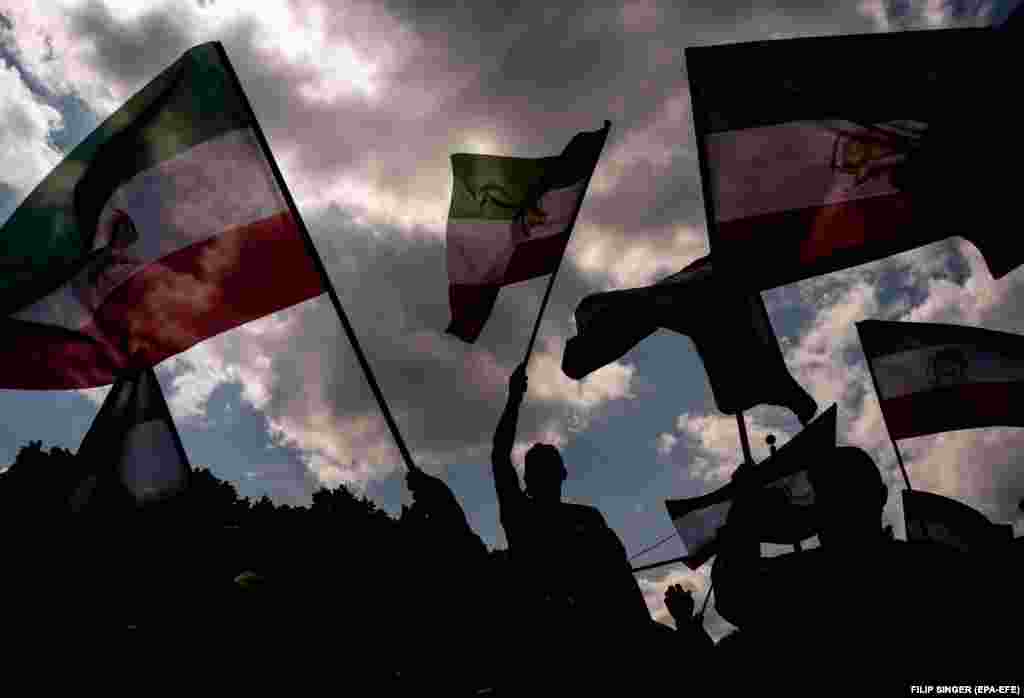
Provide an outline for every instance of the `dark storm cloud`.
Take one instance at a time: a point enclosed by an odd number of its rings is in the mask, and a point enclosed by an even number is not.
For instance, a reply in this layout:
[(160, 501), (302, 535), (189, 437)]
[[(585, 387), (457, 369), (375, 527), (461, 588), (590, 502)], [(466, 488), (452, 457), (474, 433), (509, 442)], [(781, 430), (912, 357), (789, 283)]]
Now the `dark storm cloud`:
[(90, 38), (95, 48), (95, 63), (107, 73), (128, 84), (142, 86), (178, 58), (191, 44), (189, 15), (167, 9), (148, 12), (131, 21), (123, 21), (101, 2), (90, 2), (67, 12), (71, 31), (80, 36)]
[[(505, 288), (485, 331), (477, 345), (470, 346), (442, 333), (449, 319), (443, 244), (429, 239), (408, 239), (387, 228), (372, 231), (357, 225), (338, 208), (311, 218), (311, 227), (348, 316), (406, 438), (413, 444), (438, 452), (456, 451), (489, 442), (504, 396), (508, 373), (522, 358), (546, 278)], [(274, 383), (267, 413), (308, 418), (324, 408), (336, 419), (376, 413), (376, 404), (336, 316), (325, 298), (299, 309), (301, 329), (288, 333), (288, 352), (267, 351), (273, 360)], [(559, 288), (548, 308), (541, 342), (549, 331), (567, 335), (573, 306), (586, 287), (567, 267), (559, 280)], [(563, 417), (565, 406), (556, 403), (524, 413), (522, 434), (537, 433), (550, 419)], [(322, 384), (323, 400), (295, 398), (307, 394), (310, 384)]]

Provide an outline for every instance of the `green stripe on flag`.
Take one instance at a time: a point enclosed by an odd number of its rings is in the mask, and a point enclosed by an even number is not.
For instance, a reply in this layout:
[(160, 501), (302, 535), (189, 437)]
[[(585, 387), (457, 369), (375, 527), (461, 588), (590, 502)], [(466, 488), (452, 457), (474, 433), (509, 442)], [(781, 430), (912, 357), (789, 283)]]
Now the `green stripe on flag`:
[(213, 43), (197, 46), (149, 83), (83, 141), (35, 188), (0, 231), (0, 311), (5, 315), (46, 294), (70, 277), (93, 248), (98, 216), (113, 190), (137, 173), (227, 131), (247, 125), (249, 118)]
[(556, 161), (558, 157), (532, 158), (522, 158), (469, 154), (453, 154), (451, 158), (453, 175), (453, 193), (449, 219), (501, 220), (511, 221), (545, 171)]

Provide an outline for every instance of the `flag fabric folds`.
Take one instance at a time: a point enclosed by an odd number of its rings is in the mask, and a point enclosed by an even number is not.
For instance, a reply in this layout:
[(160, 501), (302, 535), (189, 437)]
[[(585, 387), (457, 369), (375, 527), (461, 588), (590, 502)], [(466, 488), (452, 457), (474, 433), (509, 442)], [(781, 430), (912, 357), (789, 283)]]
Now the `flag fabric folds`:
[(1024, 260), (998, 224), (991, 234), (978, 234), (980, 217), (1010, 204), (992, 192), (1007, 189), (991, 158), (1015, 139), (1003, 128), (1011, 125), (992, 95), (978, 93), (976, 71), (963, 55), (987, 56), (993, 32), (974, 28), (770, 41), (686, 49), (686, 63), (691, 89), (712, 253), (733, 282), (759, 291), (871, 261), (956, 235), (968, 237), (983, 254), (993, 276), (1000, 278)]
[(993, 524), (980, 512), (960, 502), (934, 493), (910, 490), (904, 490), (902, 494), (907, 540), (939, 543), (953, 547), (963, 552), (978, 552), (987, 553), (1000, 546), (1009, 544), (1013, 538), (1013, 526), (1006, 524)]
[(80, 512), (94, 509), (131, 508), (165, 500), (183, 491), (188, 485), (191, 469), (153, 368), (148, 368), (137, 374), (120, 378), (112, 387), (84, 439), (76, 456), (82, 472), (87, 474), (74, 493), (70, 503), (73, 511)]
[(793, 544), (816, 534), (811, 508), (815, 502), (815, 493), (808, 471), (827, 458), (830, 450), (835, 448), (837, 406), (833, 405), (782, 447), (771, 457), (754, 468), (742, 484), (733, 481), (715, 491), (698, 497), (665, 500), (666, 509), (686, 549), (688, 567), (697, 569), (715, 554), (717, 530), (724, 525), (739, 487), (758, 489), (753, 501), (762, 522), (760, 541), (769, 543)]
[(861, 344), (875, 383), (881, 409), (892, 438), (900, 439), (953, 430), (991, 426), (1024, 426), (1024, 336), (959, 325), (868, 320), (856, 323)]
[(778, 405), (791, 409), (805, 425), (818, 410), (815, 401), (797, 382), (788, 371), (760, 294), (739, 290), (719, 280), (713, 273), (710, 255), (697, 260), (678, 272), (648, 287), (593, 294), (582, 300), (575, 313), (578, 334), (568, 340), (563, 356), (562, 369), (566, 376), (577, 380), (625, 355), (631, 348), (661, 327), (690, 336), (704, 364), (718, 409), (729, 415), (762, 404)]
[(109, 384), (126, 371), (139, 371), (218, 333), (322, 293), (321, 281), (299, 228), (297, 213), (289, 208), (261, 134), (221, 44), (207, 42), (188, 51), (96, 129), (29, 196), (2, 229), (3, 346), (0, 350), (0, 388), (69, 389)]
[(608, 133), (610, 121), (601, 130), (578, 133), (559, 156), (540, 158), (523, 158), (461, 153), (452, 155), (453, 190), (447, 229), (447, 258), (451, 320), (447, 332), (470, 344), (477, 339), (492, 310), (500, 287), (554, 272), (564, 252), (577, 213)]

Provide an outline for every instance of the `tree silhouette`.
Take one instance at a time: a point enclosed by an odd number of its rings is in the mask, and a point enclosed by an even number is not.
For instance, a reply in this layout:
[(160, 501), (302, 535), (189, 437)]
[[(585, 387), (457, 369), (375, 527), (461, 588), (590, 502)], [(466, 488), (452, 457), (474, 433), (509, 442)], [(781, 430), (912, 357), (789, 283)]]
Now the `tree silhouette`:
[[(240, 651), (263, 651), (269, 639), (330, 637), (332, 651), (383, 681), (460, 690), (483, 687), (494, 661), (490, 645), (478, 641), (489, 624), (515, 614), (506, 551), (490, 551), (455, 510), (434, 500), (413, 503), (396, 519), (367, 498), (344, 486), (317, 489), (309, 506), (277, 505), (266, 495), (253, 502), (207, 468), (194, 468), (188, 489), (173, 499), (143, 507), (115, 507), (103, 515), (84, 517), (72, 512), (70, 501), (87, 476), (98, 471), (98, 464), (81, 462), (72, 451), (58, 447), (44, 449), (41, 441), (30, 441), (20, 449), (13, 464), (0, 471), (0, 516), (16, 535), (6, 549), (7, 575), (0, 578), (0, 595), (20, 599), (4, 620), (23, 607), (37, 615), (40, 606), (58, 598), (63, 622), (157, 633), (173, 630), (221, 633)], [(496, 593), (505, 600), (483, 615), (487, 594)], [(402, 650), (391, 650), (395, 633), (408, 635)], [(449, 657), (463, 657), (456, 672)], [(447, 634), (444, 642), (436, 641), (440, 630)]]

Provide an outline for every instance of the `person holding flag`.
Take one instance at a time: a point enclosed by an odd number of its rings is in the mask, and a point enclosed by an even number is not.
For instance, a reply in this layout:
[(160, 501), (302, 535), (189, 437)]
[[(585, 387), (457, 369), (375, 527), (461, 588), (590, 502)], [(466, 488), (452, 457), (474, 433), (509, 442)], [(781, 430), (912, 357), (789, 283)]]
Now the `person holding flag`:
[[(652, 621), (642, 594), (632, 574), (623, 544), (596, 507), (562, 502), (562, 488), (568, 473), (556, 446), (537, 443), (526, 453), (524, 493), (511, 460), (521, 402), (527, 390), (526, 363), (521, 363), (512, 373), (509, 384), (509, 398), (493, 438), (492, 464), (500, 518), (508, 542), (510, 554), (532, 614), (531, 641), (540, 644), (535, 655), (539, 663), (569, 656), (587, 662), (578, 672), (598, 681), (623, 663), (623, 647), (635, 646), (639, 635), (648, 638)], [(580, 674), (566, 679), (575, 685), (581, 678)], [(541, 671), (538, 666), (536, 673), (553, 675), (554, 671)], [(605, 663), (593, 662), (596, 656), (606, 659)]]
[[(988, 592), (965, 608), (950, 604), (949, 574), (971, 560), (963, 554), (928, 543), (910, 543), (892, 540), (881, 530), (880, 521), (888, 490), (870, 456), (860, 448), (839, 447), (827, 467), (809, 468), (816, 494), (815, 511), (820, 548), (762, 559), (758, 536), (760, 517), (745, 468), (733, 478), (743, 492), (735, 502), (719, 535), (719, 547), (712, 574), (718, 612), (754, 643), (756, 659), (767, 668), (799, 659), (848, 682), (864, 681), (876, 693), (881, 680), (912, 677), (963, 682), (979, 669), (1007, 668), (990, 633), (981, 632), (995, 614), (1008, 611), (987, 570), (978, 570), (976, 579)], [(904, 639), (894, 665), (862, 665), (867, 648), (884, 641), (889, 633)], [(786, 676), (786, 688), (792, 688), (794, 676)]]

